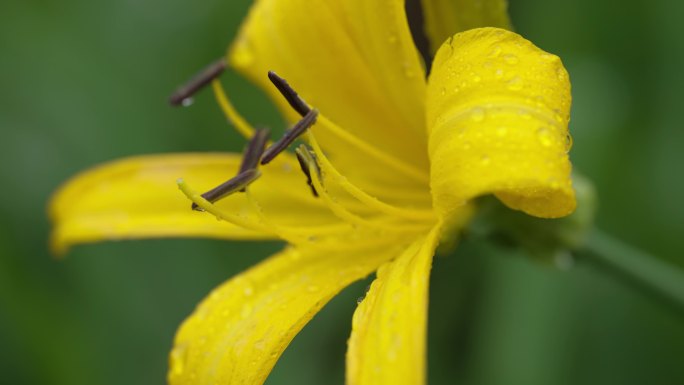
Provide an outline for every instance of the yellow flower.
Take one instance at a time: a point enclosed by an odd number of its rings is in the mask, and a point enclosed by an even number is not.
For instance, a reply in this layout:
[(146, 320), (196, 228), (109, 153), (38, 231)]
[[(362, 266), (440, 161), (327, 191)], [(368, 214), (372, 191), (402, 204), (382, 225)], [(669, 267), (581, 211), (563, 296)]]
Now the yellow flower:
[[(559, 58), (543, 51), (515, 33), (496, 28), (471, 29), (450, 37), (438, 48), (428, 77), (412, 41), (402, 0), (334, 0), (315, 2), (300, 0), (258, 0), (253, 7), (226, 59), (230, 65), (267, 90), (291, 122), (300, 118), (265, 76), (270, 69), (283, 76), (319, 114), (314, 125), (304, 137), (311, 149), (301, 148), (305, 168), (310, 174), (310, 188), (292, 153), (283, 153), (259, 169), (262, 177), (245, 190), (212, 203), (197, 194), (220, 184), (239, 169), (241, 156), (230, 154), (153, 155), (126, 159), (87, 171), (67, 183), (56, 195), (49, 210), (55, 225), (52, 240), (55, 252), (64, 252), (71, 244), (121, 238), (196, 236), (230, 239), (283, 239), (289, 243), (286, 249), (216, 288), (179, 329), (171, 355), (170, 384), (262, 383), (289, 342), (323, 305), (347, 285), (377, 271), (377, 276), (354, 316), (347, 357), (347, 381), (351, 384), (419, 384), (424, 383), (427, 292), (432, 255), (440, 239), (454, 236), (469, 217), (474, 197), (492, 193), (508, 206), (542, 218), (568, 215), (576, 205), (570, 178), (567, 129), (570, 105), (570, 83)], [(452, 33), (483, 25), (507, 26), (504, 1), (424, 1), (429, 37), (435, 48)], [(254, 132), (231, 106), (217, 80), (213, 86), (226, 115), (247, 138)], [(182, 191), (209, 214), (190, 210), (187, 200), (172, 185), (180, 177)], [(457, 3), (460, 17), (450, 18), (449, 7)]]

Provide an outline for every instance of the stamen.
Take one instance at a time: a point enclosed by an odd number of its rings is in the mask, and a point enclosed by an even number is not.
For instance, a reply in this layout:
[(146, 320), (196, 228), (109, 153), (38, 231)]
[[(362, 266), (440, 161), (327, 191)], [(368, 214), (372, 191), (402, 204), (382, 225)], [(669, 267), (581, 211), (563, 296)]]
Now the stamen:
[(318, 112), (316, 109), (312, 109), (299, 121), (290, 129), (286, 131), (282, 138), (273, 144), (265, 151), (261, 160), (261, 164), (263, 165), (267, 164), (274, 159), (277, 155), (283, 151), (291, 144), (310, 127), (315, 123), (318, 116)]
[(212, 81), (212, 87), (214, 91), (215, 97), (228, 122), (232, 124), (238, 132), (240, 134), (247, 139), (251, 138), (255, 130), (238, 112), (232, 104), (221, 83), (217, 78)]
[(219, 219), (224, 220), (237, 226), (260, 233), (272, 234), (272, 231), (268, 227), (250, 218), (223, 211), (204, 198), (194, 190), (181, 178), (177, 182), (178, 186), (185, 196), (199, 206), (203, 210), (207, 211)]
[(274, 71), (268, 71), (268, 77), (269, 79), (279, 91), (287, 101), (293, 109), (297, 112), (303, 117), (308, 114), (311, 109), (307, 104), (289, 84), (286, 80), (277, 75)]
[(375, 197), (371, 196), (352, 183), (339, 172), (332, 164), (322, 151), (320, 145), (311, 131), (308, 136), (308, 141), (317, 155), (321, 169), (335, 181), (339, 186), (361, 202), (368, 206), (388, 215), (396, 215), (405, 218), (420, 220), (434, 220), (434, 213), (430, 210), (424, 210), (411, 208), (399, 207), (386, 203)]
[(221, 75), (226, 67), (225, 59), (221, 58), (208, 66), (186, 83), (177, 88), (175, 92), (169, 97), (169, 103), (173, 106), (183, 105), (199, 90), (208, 84), (214, 79)]
[(246, 147), (238, 174), (240, 174), (248, 170), (257, 168), (265, 149), (266, 144), (270, 136), (270, 130), (265, 128), (259, 129), (258, 128), (248, 143)]
[[(234, 193), (243, 189), (260, 177), (261, 173), (256, 169), (249, 169), (241, 173), (218, 186), (200, 195), (210, 203), (212, 203), (226, 196)], [(191, 206), (193, 210), (198, 210), (198, 205), (194, 202)]]
[(307, 178), (307, 183), (315, 197), (318, 197), (319, 195), (312, 181), (310, 170), (310, 165), (313, 160), (309, 149), (304, 145), (300, 145), (295, 151), (295, 153), (301, 169)]

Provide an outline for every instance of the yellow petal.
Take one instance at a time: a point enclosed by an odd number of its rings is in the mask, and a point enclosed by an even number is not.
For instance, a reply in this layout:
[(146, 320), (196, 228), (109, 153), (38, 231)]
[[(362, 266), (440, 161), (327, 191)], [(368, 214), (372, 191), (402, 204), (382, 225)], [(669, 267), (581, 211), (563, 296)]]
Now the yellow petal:
[[(424, 106), (425, 90), (424, 70), (408, 29), (403, 0), (337, 0), (313, 2), (305, 0), (260, 0), (255, 2), (228, 56), (232, 65), (266, 90), (291, 118), (293, 113), (267, 78), (267, 70), (274, 70), (291, 84), (307, 102), (336, 124), (362, 140), (379, 148), (391, 155), (427, 169), (427, 153), (417, 148), (425, 148)], [(368, 157), (317, 125), (315, 130), (322, 145), (333, 157), (345, 174), (354, 169), (383, 178), (388, 174), (379, 167), (368, 167)]]
[(365, 298), (355, 312), (347, 356), (347, 383), (353, 385), (419, 385), (425, 383), (426, 329), (429, 273), (439, 231), (438, 225), (427, 235), (422, 237), (409, 246), (397, 259), (382, 266), (378, 271), (377, 276)]
[(427, 116), (431, 165), (431, 184), (435, 207), (443, 215), (447, 215), (466, 201), (482, 194), (493, 193), (509, 207), (540, 217), (557, 217), (566, 215), (573, 211), (576, 204), (570, 176), (571, 166), (567, 153), (570, 146), (568, 127), (571, 100), (568, 74), (557, 56), (546, 53), (515, 33), (495, 28), (481, 28), (458, 34), (444, 44), (437, 53), (429, 80), (427, 102)]
[(507, 0), (422, 0), (425, 22), (425, 26), (432, 52), (436, 52), (443, 42), (456, 33), (479, 27), (495, 27), (511, 29), (510, 21), (507, 10)]
[[(230, 154), (173, 154), (134, 157), (116, 161), (85, 171), (66, 183), (54, 196), (50, 204), (49, 211), (54, 227), (51, 240), (54, 253), (61, 254), (74, 244), (111, 239), (165, 237), (203, 237), (229, 239), (260, 239), (275, 238), (274, 233), (261, 233), (244, 229), (224, 221), (218, 221), (210, 214), (191, 210), (189, 200), (177, 189), (176, 180), (183, 177), (201, 191), (207, 191), (236, 174), (242, 156)], [(250, 186), (250, 190), (267, 208), (270, 219), (293, 222), (293, 213), (297, 212), (299, 219), (314, 225), (324, 223), (332, 218), (312, 196), (298, 167), (288, 156), (282, 156), (275, 164), (262, 168), (263, 176)], [(243, 213), (249, 206), (242, 193), (220, 201), (221, 208), (238, 214)]]
[(179, 329), (175, 341), (168, 378), (171, 385), (212, 384), (244, 384), (257, 385), (263, 383), (278, 358), (297, 333), (332, 297), (349, 284), (367, 275), (399, 252), (396, 246), (388, 245), (348, 252), (289, 248), (219, 286), (205, 299)]

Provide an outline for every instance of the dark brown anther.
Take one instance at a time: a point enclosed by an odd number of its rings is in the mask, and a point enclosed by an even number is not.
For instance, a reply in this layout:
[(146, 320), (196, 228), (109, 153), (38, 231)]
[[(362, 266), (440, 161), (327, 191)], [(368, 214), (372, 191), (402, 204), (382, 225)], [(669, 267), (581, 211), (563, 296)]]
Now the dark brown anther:
[(273, 84), (279, 91), (287, 101), (293, 109), (303, 117), (309, 113), (311, 109), (297, 93), (288, 83), (287, 81), (279, 76), (273, 71), (268, 71), (268, 77)]
[(264, 165), (273, 160), (277, 155), (283, 151), (310, 127), (314, 124), (318, 116), (318, 112), (316, 109), (312, 109), (290, 129), (286, 131), (282, 138), (273, 144), (265, 151), (261, 160), (261, 164)]
[(226, 63), (224, 58), (221, 58), (208, 66), (186, 83), (176, 89), (169, 99), (169, 103), (173, 106), (185, 105), (195, 93), (222, 74), (226, 67)]
[(270, 136), (270, 130), (265, 128), (257, 129), (247, 145), (245, 149), (241, 165), (238, 173), (242, 173), (250, 169), (256, 169), (264, 152), (267, 142)]
[[(217, 201), (226, 196), (242, 190), (261, 176), (261, 172), (256, 169), (250, 169), (240, 173), (236, 176), (216, 187), (202, 194), (201, 196), (208, 201), (212, 203)], [(194, 210), (201, 210), (197, 204), (193, 203), (191, 207)]]
[[(252, 137), (246, 146), (240, 167), (238, 173), (239, 174), (251, 169), (257, 169), (258, 166), (265, 149), (267, 142), (270, 137), (270, 130), (265, 128), (257, 129)], [(239, 191), (244, 192), (244, 188)]]
[(312, 161), (312, 157), (307, 148), (303, 145), (298, 147), (295, 151), (296, 156), (301, 169), (307, 178), (307, 183), (315, 197), (319, 196), (313, 183), (311, 177), (310, 162)]

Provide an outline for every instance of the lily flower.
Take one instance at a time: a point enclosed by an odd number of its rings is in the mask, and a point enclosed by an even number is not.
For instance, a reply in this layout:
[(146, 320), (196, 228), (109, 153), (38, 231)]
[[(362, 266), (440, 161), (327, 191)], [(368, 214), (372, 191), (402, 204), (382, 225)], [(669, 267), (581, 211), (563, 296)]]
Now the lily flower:
[[(329, 0), (321, 3), (299, 0), (256, 0), (224, 61), (263, 88), (297, 128), (287, 132), (292, 137), (267, 145), (265, 132), (254, 130), (234, 109), (217, 79), (211, 83), (226, 116), (250, 142), (246, 155), (207, 153), (138, 156), (103, 165), (76, 176), (57, 192), (49, 208), (54, 225), (52, 244), (55, 252), (63, 253), (73, 244), (111, 239), (157, 237), (200, 237), (249, 240), (278, 239), (287, 241), (285, 249), (217, 287), (180, 326), (170, 358), (169, 384), (262, 384), (286, 347), (307, 322), (344, 287), (375, 272), (376, 278), (354, 314), (347, 356), (348, 384), (421, 384), (425, 382), (426, 326), (429, 275), (432, 257), (440, 241), (455, 239), (472, 214), (476, 197), (492, 194), (509, 207), (538, 217), (551, 218), (569, 215), (576, 206), (570, 175), (568, 125), (571, 100), (569, 78), (559, 58), (543, 51), (516, 33), (500, 28), (466, 28), (508, 24), (504, 2), (461, 1), (457, 19), (443, 8), (452, 3), (424, 1), (428, 35), (436, 51), (429, 76), (412, 39), (402, 0)], [(295, 154), (283, 150), (301, 132), (304, 143)], [(279, 146), (268, 163), (261, 151), (267, 146)], [(198, 210), (191, 210), (188, 197)]]

